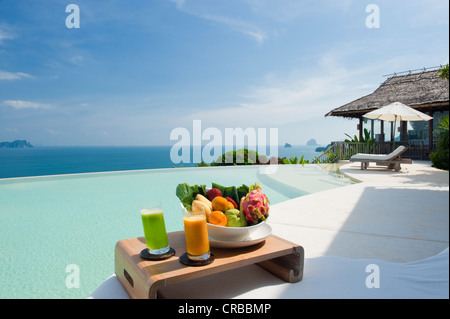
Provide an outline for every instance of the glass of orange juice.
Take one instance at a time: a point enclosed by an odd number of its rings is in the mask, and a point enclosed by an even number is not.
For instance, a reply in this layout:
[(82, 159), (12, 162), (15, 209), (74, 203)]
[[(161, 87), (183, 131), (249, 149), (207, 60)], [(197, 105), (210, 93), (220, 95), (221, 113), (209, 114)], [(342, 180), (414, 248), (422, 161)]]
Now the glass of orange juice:
[(187, 251), (187, 255), (190, 260), (195, 261), (205, 261), (211, 258), (211, 254), (209, 241), (207, 227), (206, 215), (204, 211), (194, 213), (183, 208), (183, 217), (185, 234)]

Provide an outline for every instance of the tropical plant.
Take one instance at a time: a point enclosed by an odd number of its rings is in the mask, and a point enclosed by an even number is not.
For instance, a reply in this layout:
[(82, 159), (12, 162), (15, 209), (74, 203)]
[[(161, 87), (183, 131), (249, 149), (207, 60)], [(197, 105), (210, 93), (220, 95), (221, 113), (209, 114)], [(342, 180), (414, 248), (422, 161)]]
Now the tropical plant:
[(441, 169), (449, 170), (449, 115), (447, 114), (440, 119), (439, 126), (437, 129), (439, 135), (437, 143), (437, 147), (436, 151), (430, 154), (429, 157), (434, 167)]
[[(437, 142), (437, 147), (436, 151), (430, 154), (429, 157), (434, 167), (442, 169), (449, 170), (449, 115), (447, 114), (440, 119), (439, 125), (436, 131), (439, 134)], [(449, 63), (446, 66), (440, 69), (438, 73), (440, 78), (449, 80)]]
[(359, 152), (370, 153), (372, 153), (373, 150), (375, 145), (375, 139), (370, 137), (372, 136), (371, 135), (369, 131), (365, 128), (364, 127), (363, 134), (363, 135), (359, 141), (358, 137), (356, 135), (352, 138), (349, 134), (344, 134), (349, 137), (351, 140), (347, 139), (343, 142), (348, 143), (358, 143), (360, 144), (353, 145), (349, 145), (348, 149), (348, 153), (351, 155), (355, 154)]
[(321, 153), (326, 155), (326, 158), (322, 159), (318, 157), (317, 157), (312, 161), (315, 163), (322, 164), (331, 163), (335, 163), (339, 161), (339, 158), (337, 154), (330, 148), (328, 150), (324, 152)]
[(353, 139), (350, 135), (346, 134), (345, 135), (349, 137), (352, 140), (346, 139), (345, 142), (348, 143), (374, 143), (375, 141), (375, 139), (371, 138), (370, 133), (366, 128), (364, 128), (363, 133), (363, 135), (360, 141), (356, 135), (354, 135)]
[(309, 164), (310, 162), (309, 160), (304, 160), (304, 155), (302, 155), (299, 160), (297, 157), (290, 157), (289, 159), (283, 158), (282, 160), (284, 165), (285, 164), (302, 164), (300, 165)]
[(439, 74), (440, 78), (449, 80), (449, 64), (447, 64), (447, 65), (440, 69), (438, 73)]
[(203, 161), (202, 162), (197, 164), (197, 167), (208, 167), (209, 165)]
[(441, 133), (449, 133), (449, 114), (445, 114), (440, 120), (439, 125), (437, 128), (437, 130)]

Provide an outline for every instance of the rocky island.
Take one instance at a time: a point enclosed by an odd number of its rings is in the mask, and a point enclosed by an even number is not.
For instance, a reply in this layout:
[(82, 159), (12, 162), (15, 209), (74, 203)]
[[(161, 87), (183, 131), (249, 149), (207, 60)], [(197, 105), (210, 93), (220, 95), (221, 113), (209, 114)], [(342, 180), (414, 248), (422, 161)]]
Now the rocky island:
[(306, 144), (308, 146), (318, 146), (318, 145), (315, 139), (313, 138), (309, 140)]
[(32, 145), (31, 144), (31, 143), (25, 140), (16, 140), (12, 142), (0, 142), (0, 148), (30, 148), (34, 146)]
[(323, 147), (318, 147), (314, 150), (317, 152), (326, 152), (332, 144), (328, 144), (327, 146)]

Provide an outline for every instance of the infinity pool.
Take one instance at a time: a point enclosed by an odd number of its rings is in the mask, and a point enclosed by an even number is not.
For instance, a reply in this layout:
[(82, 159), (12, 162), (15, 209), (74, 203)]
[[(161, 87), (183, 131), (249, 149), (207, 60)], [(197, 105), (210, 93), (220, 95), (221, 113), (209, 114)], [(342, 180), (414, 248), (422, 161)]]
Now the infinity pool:
[[(187, 168), (150, 170), (8, 179), (0, 180), (0, 298), (86, 298), (109, 276), (114, 273), (114, 249), (116, 242), (122, 239), (143, 236), (141, 220), (139, 212), (142, 207), (156, 198), (162, 201), (168, 232), (183, 230), (182, 217), (178, 199), (175, 194), (176, 187), (179, 183), (202, 184), (209, 186), (214, 182), (226, 186), (252, 185), (256, 180), (260, 183), (272, 204), (319, 191), (347, 185), (352, 182), (331, 175), (316, 165), (280, 165), (274, 174), (265, 174), (258, 166)], [(68, 280), (72, 273), (74, 264), (79, 271), (79, 287), (73, 287)]]

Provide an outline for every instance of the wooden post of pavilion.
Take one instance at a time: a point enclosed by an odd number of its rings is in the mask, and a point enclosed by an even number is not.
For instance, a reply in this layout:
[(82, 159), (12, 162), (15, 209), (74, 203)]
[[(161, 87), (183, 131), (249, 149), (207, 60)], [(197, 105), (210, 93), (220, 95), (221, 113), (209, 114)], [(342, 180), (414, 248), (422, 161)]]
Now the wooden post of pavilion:
[(363, 140), (362, 139), (363, 133), (363, 120), (362, 116), (359, 116), (359, 123), (358, 127), (359, 131), (359, 141)]
[(373, 141), (375, 136), (374, 135), (374, 121), (372, 118), (371, 123), (371, 138)]
[(407, 142), (407, 121), (401, 121), (401, 141), (403, 142)]
[[(429, 121), (428, 120), (429, 130), (429, 152), (430, 154), (433, 150), (433, 128), (434, 124), (433, 122), (433, 118)], [(430, 111), (428, 112), (431, 117), (433, 117), (434, 111)]]

